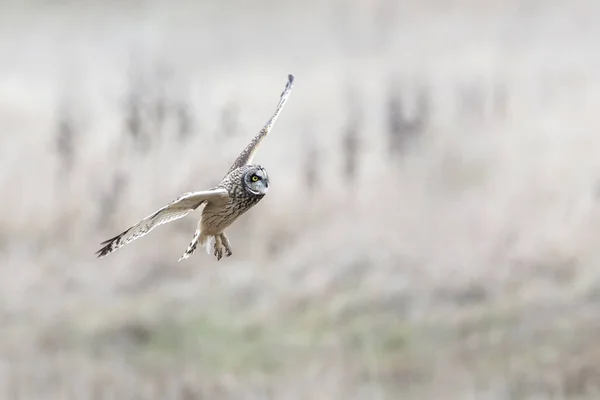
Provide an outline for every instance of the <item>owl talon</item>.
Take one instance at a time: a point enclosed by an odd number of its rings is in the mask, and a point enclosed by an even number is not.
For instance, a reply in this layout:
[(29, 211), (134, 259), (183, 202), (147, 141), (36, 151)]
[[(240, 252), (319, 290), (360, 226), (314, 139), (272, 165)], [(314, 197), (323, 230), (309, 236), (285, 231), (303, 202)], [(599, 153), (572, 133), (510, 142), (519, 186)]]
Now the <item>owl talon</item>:
[(220, 236), (222, 243), (225, 249), (225, 253), (226, 257), (230, 257), (232, 255), (232, 251), (231, 244), (227, 236), (223, 233)]
[(223, 255), (223, 251), (222, 247), (217, 248), (215, 245), (214, 255), (216, 256), (217, 260), (217, 261), (221, 259)]
[(214, 249), (214, 255), (216, 256), (217, 260), (217, 261), (221, 259), (223, 255), (223, 244), (220, 235), (217, 235), (213, 238), (215, 238)]

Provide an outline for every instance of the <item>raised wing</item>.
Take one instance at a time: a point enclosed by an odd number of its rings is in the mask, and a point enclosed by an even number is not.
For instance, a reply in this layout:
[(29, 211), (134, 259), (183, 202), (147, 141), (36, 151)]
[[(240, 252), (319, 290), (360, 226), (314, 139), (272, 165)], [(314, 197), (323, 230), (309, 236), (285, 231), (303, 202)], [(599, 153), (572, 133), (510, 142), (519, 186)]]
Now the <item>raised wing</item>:
[(228, 197), (228, 192), (224, 189), (214, 189), (206, 191), (184, 193), (178, 198), (147, 217), (118, 235), (101, 243), (104, 247), (97, 251), (98, 258), (102, 258), (110, 253), (136, 239), (147, 234), (153, 229), (158, 226), (183, 217), (200, 206), (203, 202), (224, 202)]
[(264, 126), (240, 154), (230, 168), (226, 175), (237, 168), (247, 164), (250, 164), (257, 149), (262, 140), (266, 137), (271, 130), (285, 104), (293, 86), (294, 76), (290, 74), (288, 76), (288, 80), (285, 87), (280, 96), (280, 100), (274, 113)]

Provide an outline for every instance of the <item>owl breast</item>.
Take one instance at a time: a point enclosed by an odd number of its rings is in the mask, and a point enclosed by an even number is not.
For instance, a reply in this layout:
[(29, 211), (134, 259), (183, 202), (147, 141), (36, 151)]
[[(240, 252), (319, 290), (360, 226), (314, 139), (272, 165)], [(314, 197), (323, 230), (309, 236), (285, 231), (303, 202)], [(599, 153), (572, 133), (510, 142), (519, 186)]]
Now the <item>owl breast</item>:
[(232, 195), (224, 205), (216, 206), (209, 203), (202, 211), (202, 231), (210, 235), (219, 234), (228, 227), (239, 217), (259, 202), (264, 196), (236, 196), (232, 192)]

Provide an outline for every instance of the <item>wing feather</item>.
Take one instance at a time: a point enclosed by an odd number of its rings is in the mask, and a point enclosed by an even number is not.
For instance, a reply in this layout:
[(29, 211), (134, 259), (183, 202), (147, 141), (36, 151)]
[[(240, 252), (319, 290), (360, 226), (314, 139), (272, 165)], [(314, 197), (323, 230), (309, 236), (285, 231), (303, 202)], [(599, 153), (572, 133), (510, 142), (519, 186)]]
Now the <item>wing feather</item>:
[(224, 189), (214, 189), (206, 191), (184, 193), (176, 199), (131, 227), (119, 234), (101, 243), (104, 247), (96, 252), (98, 258), (103, 257), (136, 239), (145, 235), (158, 226), (186, 216), (190, 211), (194, 210), (205, 202), (222, 202), (228, 198), (228, 192)]
[(227, 175), (234, 170), (240, 167), (251, 163), (255, 153), (262, 140), (268, 135), (277, 119), (287, 100), (292, 89), (294, 80), (294, 76), (290, 74), (288, 76), (288, 80), (284, 89), (281, 94), (276, 110), (264, 126), (240, 154), (231, 166), (226, 175)]

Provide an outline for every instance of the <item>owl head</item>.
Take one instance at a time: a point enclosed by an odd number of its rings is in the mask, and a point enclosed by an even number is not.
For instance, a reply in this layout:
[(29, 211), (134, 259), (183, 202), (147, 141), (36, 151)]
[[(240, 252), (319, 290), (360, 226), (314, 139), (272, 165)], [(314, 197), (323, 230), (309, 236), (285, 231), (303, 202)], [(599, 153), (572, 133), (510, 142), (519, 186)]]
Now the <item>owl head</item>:
[(269, 184), (269, 180), (268, 175), (266, 171), (262, 166), (256, 165), (250, 165), (247, 169), (242, 176), (242, 185), (245, 191), (253, 195), (263, 196), (267, 193)]

